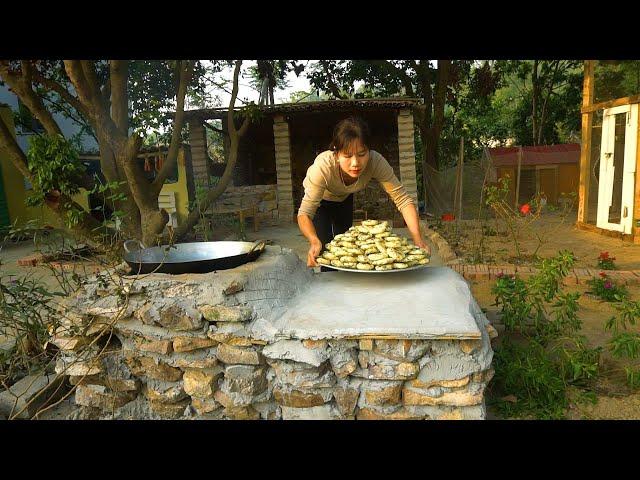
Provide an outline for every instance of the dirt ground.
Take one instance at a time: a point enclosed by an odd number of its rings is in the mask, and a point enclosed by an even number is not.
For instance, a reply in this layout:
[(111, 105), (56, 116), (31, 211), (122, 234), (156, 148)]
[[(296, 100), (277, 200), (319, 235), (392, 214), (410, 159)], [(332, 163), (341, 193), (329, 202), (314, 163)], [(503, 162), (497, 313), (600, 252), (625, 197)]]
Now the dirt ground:
[[(576, 229), (577, 212), (573, 211), (564, 216), (557, 212), (546, 212), (522, 228), (517, 236), (522, 255), (527, 261), (519, 263), (531, 263), (527, 257), (537, 251), (537, 255), (544, 258), (552, 257), (560, 250), (568, 250), (573, 252), (576, 258), (576, 268), (596, 268), (599, 252), (607, 251), (612, 256), (616, 258), (615, 263), (620, 270), (640, 269), (640, 245), (592, 232)], [(494, 220), (485, 220), (484, 237), (481, 233), (483, 223), (476, 220), (463, 220), (459, 223), (431, 221), (430, 225), (444, 236), (459, 256), (464, 258), (466, 263), (485, 263), (494, 264), (517, 263), (515, 243), (512, 236), (503, 222)], [(479, 249), (482, 239), (484, 248)]]

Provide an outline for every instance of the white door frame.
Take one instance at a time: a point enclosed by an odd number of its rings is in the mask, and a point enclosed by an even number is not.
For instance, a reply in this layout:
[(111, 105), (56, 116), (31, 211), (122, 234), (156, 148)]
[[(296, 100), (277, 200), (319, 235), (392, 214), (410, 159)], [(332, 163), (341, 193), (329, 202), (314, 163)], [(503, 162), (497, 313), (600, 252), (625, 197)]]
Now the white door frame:
[[(600, 169), (597, 216), (597, 227), (631, 234), (632, 230), (634, 199), (634, 192), (636, 161), (636, 154), (638, 123), (638, 104), (614, 107), (603, 111), (602, 135), (600, 155)], [(613, 166), (615, 142), (615, 114), (627, 113), (625, 137), (622, 185), (621, 220), (619, 224), (609, 222), (609, 209), (612, 203), (614, 170)]]

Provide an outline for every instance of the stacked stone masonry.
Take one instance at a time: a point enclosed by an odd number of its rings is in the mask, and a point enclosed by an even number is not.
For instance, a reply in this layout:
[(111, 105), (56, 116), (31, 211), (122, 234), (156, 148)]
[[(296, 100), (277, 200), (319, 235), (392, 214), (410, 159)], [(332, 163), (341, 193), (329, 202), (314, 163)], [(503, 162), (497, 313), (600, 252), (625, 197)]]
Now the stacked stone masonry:
[(82, 407), (80, 418), (219, 419), (485, 419), (484, 390), (494, 373), (491, 367), (490, 325), (480, 324), (482, 335), (478, 339), (326, 338), (283, 338), (266, 334), (255, 326), (282, 312), (289, 297), (311, 293), (302, 287), (313, 275), (290, 250), (269, 246), (260, 261), (216, 274), (171, 276), (155, 275), (106, 289), (95, 278), (67, 303), (67, 311), (80, 312), (65, 319), (52, 340), (64, 353), (56, 367), (56, 373), (65, 373), (76, 388), (75, 403)]
[(189, 137), (191, 152), (193, 174), (196, 185), (208, 185), (209, 177), (207, 164), (208, 158), (205, 126), (199, 121), (189, 122)]
[(274, 119), (274, 139), (276, 162), (277, 181), (278, 211), (280, 220), (285, 222), (292, 222), (294, 213), (293, 194), (293, 186), (291, 168), (290, 137), (289, 132), (289, 126), (286, 120), (281, 116), (276, 116)]
[(398, 136), (399, 158), (400, 180), (406, 188), (408, 193), (418, 204), (415, 157), (414, 136), (414, 125), (413, 116), (410, 110), (403, 109), (399, 112), (398, 119)]

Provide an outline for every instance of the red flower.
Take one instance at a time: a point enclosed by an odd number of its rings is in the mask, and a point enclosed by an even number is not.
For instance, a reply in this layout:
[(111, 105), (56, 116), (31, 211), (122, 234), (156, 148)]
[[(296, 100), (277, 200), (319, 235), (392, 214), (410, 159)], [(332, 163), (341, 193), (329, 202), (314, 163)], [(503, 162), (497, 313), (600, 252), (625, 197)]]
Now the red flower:
[(529, 204), (527, 203), (525, 204), (523, 204), (520, 208), (520, 212), (522, 215), (526, 215), (530, 213), (531, 212), (531, 208)]
[(607, 276), (608, 275), (604, 272), (600, 272), (599, 274), (602, 278), (606, 278)]
[(609, 253), (607, 252), (601, 252), (599, 256), (599, 258), (605, 260), (603, 259), (608, 259), (609, 257)]
[(610, 281), (606, 281), (604, 284), (604, 288), (607, 289), (611, 289), (612, 287), (612, 283)]

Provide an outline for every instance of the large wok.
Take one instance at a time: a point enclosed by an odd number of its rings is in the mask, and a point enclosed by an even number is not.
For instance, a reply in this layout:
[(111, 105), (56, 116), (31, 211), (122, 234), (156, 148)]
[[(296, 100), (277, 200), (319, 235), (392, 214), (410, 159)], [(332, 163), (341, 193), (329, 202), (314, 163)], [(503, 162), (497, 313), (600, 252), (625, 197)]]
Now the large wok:
[(124, 259), (131, 268), (131, 274), (164, 273), (176, 274), (191, 273), (202, 273), (233, 268), (256, 259), (265, 250), (265, 241), (261, 240), (256, 242), (226, 241), (186, 243), (146, 248), (139, 242), (130, 240), (124, 243), (125, 252)]

